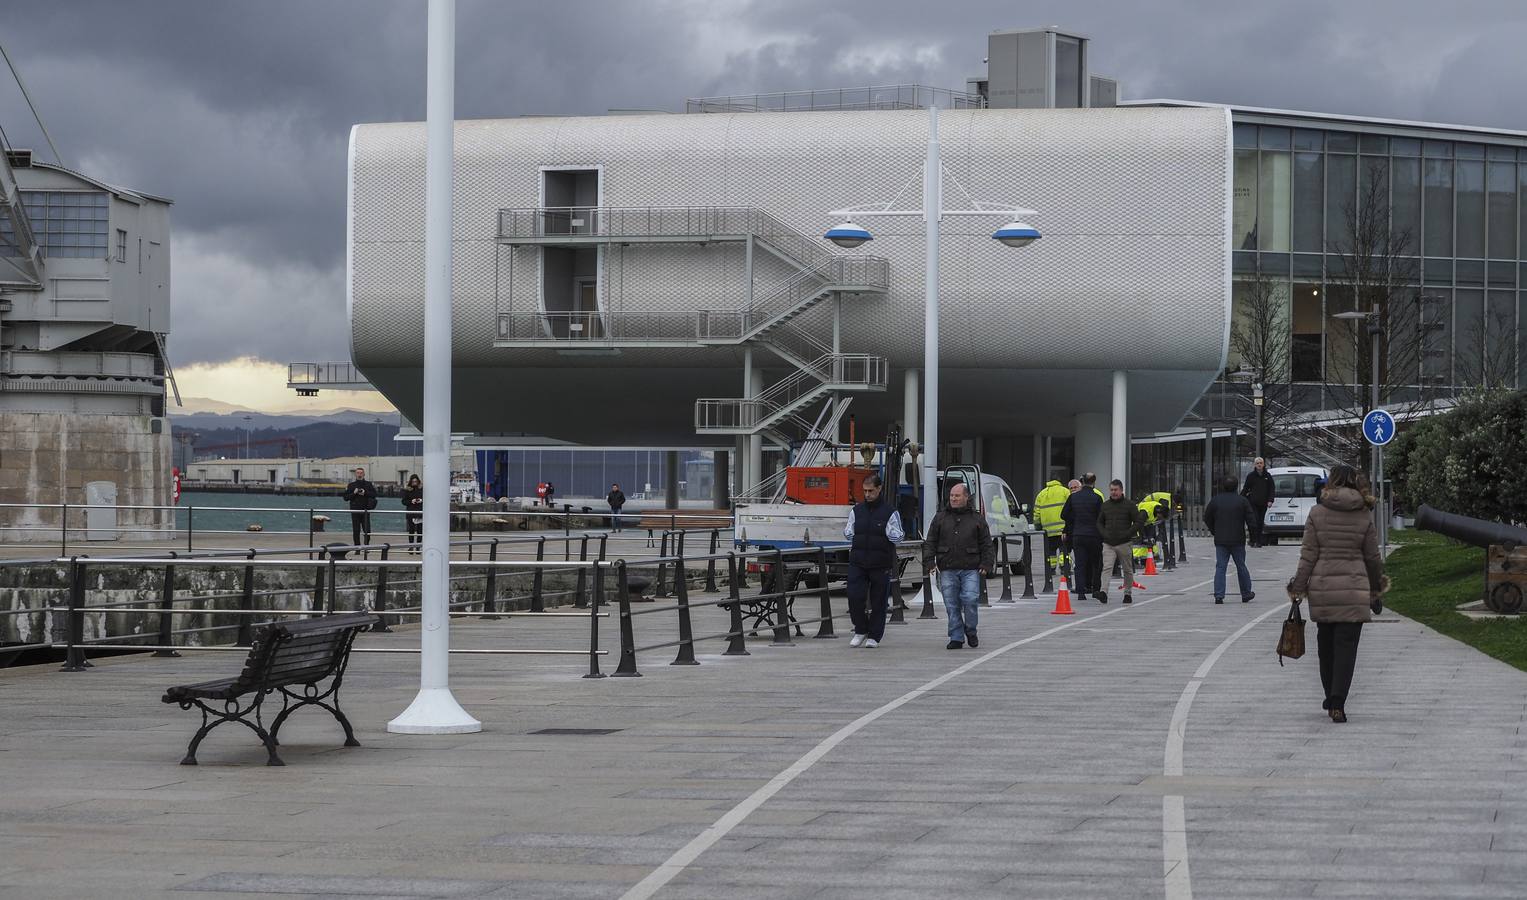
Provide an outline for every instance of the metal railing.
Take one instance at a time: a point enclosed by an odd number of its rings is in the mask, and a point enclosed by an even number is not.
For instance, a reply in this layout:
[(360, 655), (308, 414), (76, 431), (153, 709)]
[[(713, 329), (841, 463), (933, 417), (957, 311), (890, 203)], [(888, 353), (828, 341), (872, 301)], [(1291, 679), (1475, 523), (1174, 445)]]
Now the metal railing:
[(904, 83), (829, 89), (787, 91), (692, 98), (686, 100), (686, 113), (784, 112), (925, 109), (932, 106), (948, 109), (981, 108), (985, 105), (981, 95), (922, 85)]
[(345, 362), (330, 362), (326, 363), (288, 363), (288, 385), (310, 385), (321, 386), (343, 384), (367, 384), (367, 379), (354, 364)]

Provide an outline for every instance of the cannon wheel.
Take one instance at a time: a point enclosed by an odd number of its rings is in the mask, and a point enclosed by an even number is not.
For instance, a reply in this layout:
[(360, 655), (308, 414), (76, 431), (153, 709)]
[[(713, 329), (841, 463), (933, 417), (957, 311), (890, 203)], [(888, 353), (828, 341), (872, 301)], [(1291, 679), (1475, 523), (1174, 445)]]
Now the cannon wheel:
[(1520, 586), (1514, 583), (1506, 582), (1492, 586), (1487, 595), (1486, 606), (1495, 612), (1503, 614), (1519, 614), (1523, 605), (1523, 592)]

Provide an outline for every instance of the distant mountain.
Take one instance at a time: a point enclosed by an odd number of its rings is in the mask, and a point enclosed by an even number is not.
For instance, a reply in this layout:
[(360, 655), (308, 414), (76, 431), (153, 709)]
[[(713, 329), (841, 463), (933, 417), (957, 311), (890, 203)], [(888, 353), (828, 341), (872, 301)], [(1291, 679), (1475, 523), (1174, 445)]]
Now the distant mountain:
[[(178, 437), (175, 452), (177, 463), (185, 462), (179, 435), (189, 435), (194, 458), (279, 458), (290, 453), (285, 441), (295, 441), (295, 455), (306, 458), (327, 458), (349, 456), (404, 455), (413, 453), (418, 444), (396, 445), (393, 439), (399, 430), (397, 425), (384, 423), (379, 426), (372, 421), (358, 422), (313, 421), (309, 418), (265, 416), (267, 420), (295, 419), (295, 423), (262, 424), (252, 419), (247, 430), (238, 416), (208, 416), (204, 414), (174, 418), (171, 431)], [(214, 420), (207, 424), (200, 424), (199, 420)]]
[(186, 398), (184, 407), (178, 408), (171, 406), (169, 412), (173, 428), (205, 430), (232, 429), (241, 431), (246, 428), (269, 429), (292, 429), (315, 423), (344, 424), (375, 424), (377, 419), (397, 425), (399, 416), (394, 412), (375, 412), (345, 408), (296, 412), (271, 413), (239, 408), (232, 404), (201, 398)]

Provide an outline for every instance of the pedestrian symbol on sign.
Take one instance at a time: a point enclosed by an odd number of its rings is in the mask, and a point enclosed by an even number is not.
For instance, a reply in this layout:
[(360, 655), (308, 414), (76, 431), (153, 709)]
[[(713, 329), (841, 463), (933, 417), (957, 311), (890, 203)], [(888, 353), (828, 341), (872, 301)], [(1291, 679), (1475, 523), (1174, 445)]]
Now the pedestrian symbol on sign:
[(1362, 428), (1365, 437), (1371, 445), (1382, 446), (1390, 442), (1394, 437), (1396, 428), (1393, 416), (1383, 409), (1376, 409), (1369, 412), (1363, 419)]

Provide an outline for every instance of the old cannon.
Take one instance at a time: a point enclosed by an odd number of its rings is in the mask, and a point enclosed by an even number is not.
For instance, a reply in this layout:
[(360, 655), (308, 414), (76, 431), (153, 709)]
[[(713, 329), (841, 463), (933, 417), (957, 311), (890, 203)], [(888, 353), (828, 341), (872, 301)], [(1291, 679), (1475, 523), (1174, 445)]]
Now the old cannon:
[(1441, 512), (1423, 504), (1416, 512), (1416, 526), (1487, 550), (1486, 559), (1484, 604), (1490, 611), (1503, 614), (1517, 614), (1522, 610), (1527, 584), (1527, 529), (1465, 516)]

